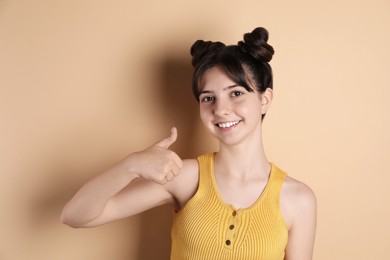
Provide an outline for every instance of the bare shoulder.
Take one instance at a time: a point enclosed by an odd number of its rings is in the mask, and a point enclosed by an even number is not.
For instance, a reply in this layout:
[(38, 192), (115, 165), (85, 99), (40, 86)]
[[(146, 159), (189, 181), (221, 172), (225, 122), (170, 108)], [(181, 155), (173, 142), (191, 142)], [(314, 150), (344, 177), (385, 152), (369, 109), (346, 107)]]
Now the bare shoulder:
[(184, 159), (183, 162), (183, 166), (180, 171), (180, 174), (177, 176), (170, 182), (166, 184), (168, 190), (174, 197), (176, 201), (178, 209), (186, 204), (186, 202), (194, 196), (198, 188), (199, 180), (199, 167), (197, 159)]
[(292, 202), (300, 204), (311, 204), (316, 202), (316, 198), (315, 194), (311, 188), (309, 186), (302, 182), (298, 180), (288, 176), (287, 175), (284, 184), (282, 188), (282, 194), (285, 195), (286, 199), (291, 200), (290, 202)]
[(282, 187), (280, 200), (281, 204), (281, 209), (286, 221), (287, 225), (291, 227), (295, 219), (303, 215), (312, 215), (315, 217), (316, 213), (317, 201), (315, 194), (309, 186), (302, 182), (298, 180), (291, 177), (287, 176)]
[(312, 189), (307, 185), (302, 182), (290, 177), (286, 177), (285, 181), (282, 187), (280, 201), (281, 210), (288, 228), (289, 235), (288, 243), (286, 249), (286, 259), (312, 259), (313, 250), (316, 230), (317, 208), (317, 204), (316, 197)]

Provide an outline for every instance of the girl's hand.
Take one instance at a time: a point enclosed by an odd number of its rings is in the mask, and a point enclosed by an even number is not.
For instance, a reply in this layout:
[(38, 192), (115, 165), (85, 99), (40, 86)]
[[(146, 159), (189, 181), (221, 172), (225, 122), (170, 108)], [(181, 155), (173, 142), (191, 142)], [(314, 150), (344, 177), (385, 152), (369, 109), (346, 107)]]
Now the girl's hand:
[(150, 147), (142, 151), (130, 154), (125, 160), (125, 163), (127, 166), (128, 171), (133, 173), (137, 176), (146, 179), (151, 180), (160, 184), (164, 184), (168, 181), (170, 181), (176, 176), (180, 173), (180, 168), (183, 168), (183, 163), (180, 157), (174, 152), (168, 149), (177, 139), (177, 129), (173, 127), (169, 136), (156, 143)]

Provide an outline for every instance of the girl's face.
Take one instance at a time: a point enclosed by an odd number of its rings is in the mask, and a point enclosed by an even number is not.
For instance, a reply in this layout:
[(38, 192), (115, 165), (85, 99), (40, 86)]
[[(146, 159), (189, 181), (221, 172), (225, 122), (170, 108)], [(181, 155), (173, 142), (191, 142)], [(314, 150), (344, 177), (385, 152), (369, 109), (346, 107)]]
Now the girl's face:
[(233, 145), (237, 144), (251, 136), (255, 138), (261, 138), (261, 116), (266, 113), (272, 98), (272, 90), (268, 89), (262, 95), (256, 90), (250, 93), (243, 87), (238, 85), (228, 77), (221, 67), (217, 66), (206, 70), (201, 79), (199, 88), (200, 112), (201, 120), (208, 131), (222, 143)]

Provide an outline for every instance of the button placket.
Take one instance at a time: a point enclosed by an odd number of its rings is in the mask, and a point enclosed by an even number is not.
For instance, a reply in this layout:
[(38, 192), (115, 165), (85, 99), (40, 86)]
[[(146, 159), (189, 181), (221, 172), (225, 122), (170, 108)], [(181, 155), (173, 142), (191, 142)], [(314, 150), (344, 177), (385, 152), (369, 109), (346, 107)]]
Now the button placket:
[(237, 225), (238, 213), (235, 209), (231, 213), (226, 229), (225, 234), (225, 246), (228, 248), (232, 249), (234, 244), (234, 241), (236, 237), (236, 233), (235, 230)]

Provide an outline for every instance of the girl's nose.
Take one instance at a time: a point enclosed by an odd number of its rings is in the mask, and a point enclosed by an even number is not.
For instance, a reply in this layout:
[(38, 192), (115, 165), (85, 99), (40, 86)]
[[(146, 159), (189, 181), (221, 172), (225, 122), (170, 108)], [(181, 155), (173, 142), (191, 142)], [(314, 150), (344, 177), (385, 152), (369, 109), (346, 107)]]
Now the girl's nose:
[(215, 102), (214, 113), (217, 116), (222, 116), (230, 114), (231, 108), (230, 104), (226, 101), (220, 99)]

